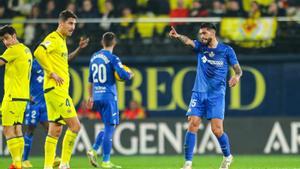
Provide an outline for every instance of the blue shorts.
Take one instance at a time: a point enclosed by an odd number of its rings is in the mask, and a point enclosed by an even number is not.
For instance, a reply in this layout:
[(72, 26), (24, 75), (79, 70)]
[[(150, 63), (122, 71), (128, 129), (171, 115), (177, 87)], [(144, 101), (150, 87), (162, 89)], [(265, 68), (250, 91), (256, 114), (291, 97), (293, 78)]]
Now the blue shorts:
[(45, 102), (42, 101), (34, 104), (29, 103), (28, 102), (25, 114), (25, 125), (35, 126), (36, 127), (38, 123), (47, 122), (48, 120), (47, 115), (47, 111)]
[(186, 114), (186, 116), (198, 116), (202, 118), (205, 118), (209, 120), (214, 118), (223, 119), (224, 119), (225, 105), (225, 94), (223, 93), (213, 93), (215, 94), (197, 92), (193, 92), (192, 95), (188, 110)]
[(107, 99), (109, 100), (104, 100), (98, 101), (100, 100), (94, 101), (93, 110), (94, 110), (100, 113), (103, 123), (108, 124), (116, 125), (119, 124), (119, 112), (117, 102), (116, 100)]

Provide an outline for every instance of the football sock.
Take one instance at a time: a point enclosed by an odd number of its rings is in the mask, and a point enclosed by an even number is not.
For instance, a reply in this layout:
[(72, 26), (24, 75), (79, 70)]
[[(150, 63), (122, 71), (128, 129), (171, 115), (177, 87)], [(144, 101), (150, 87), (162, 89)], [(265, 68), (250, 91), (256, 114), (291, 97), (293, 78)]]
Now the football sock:
[(33, 135), (27, 134), (24, 136), (25, 144), (24, 148), (23, 161), (29, 160), (28, 159), (28, 158), (31, 148), (33, 139)]
[(74, 145), (76, 138), (78, 134), (73, 132), (72, 131), (68, 129), (66, 132), (66, 133), (63, 140), (62, 151), (62, 163), (64, 164), (68, 164), (70, 161)]
[(24, 138), (23, 136), (19, 137), (18, 136), (19, 144), (19, 154), (21, 158), (22, 158), (24, 150), (25, 143)]
[(21, 153), (20, 148), (20, 142), (19, 138), (15, 138), (17, 137), (9, 139), (8, 138), (7, 143), (8, 149), (11, 155), (13, 163), (17, 168), (21, 168), (21, 158), (20, 151)]
[(231, 155), (230, 150), (229, 138), (228, 137), (226, 133), (224, 132), (221, 137), (218, 138), (219, 143), (224, 156), (227, 157)]
[(46, 137), (45, 148), (45, 157), (44, 166), (45, 168), (49, 167), (52, 168), (55, 157), (56, 148), (58, 140), (58, 138), (50, 137), (52, 136), (48, 136)]
[(109, 124), (105, 124), (104, 134), (103, 139), (103, 146), (102, 144), (103, 152), (103, 162), (111, 161), (110, 160), (110, 154), (112, 147), (112, 138), (115, 128), (114, 126)]
[(99, 132), (97, 136), (94, 144), (93, 145), (93, 149), (96, 151), (98, 151), (99, 147), (101, 146), (103, 141), (104, 131), (103, 130)]
[(188, 131), (186, 133), (184, 146), (185, 156), (185, 160), (188, 161), (192, 161), (193, 155), (193, 151), (195, 146), (196, 138), (196, 134), (192, 132)]

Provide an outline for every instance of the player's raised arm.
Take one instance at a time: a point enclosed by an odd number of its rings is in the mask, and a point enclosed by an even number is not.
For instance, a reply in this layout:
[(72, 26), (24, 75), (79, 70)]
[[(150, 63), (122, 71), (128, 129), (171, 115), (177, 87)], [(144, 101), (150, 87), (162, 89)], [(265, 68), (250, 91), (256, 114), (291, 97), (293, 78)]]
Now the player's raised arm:
[(80, 40), (79, 45), (73, 52), (68, 55), (68, 61), (70, 61), (74, 59), (74, 58), (78, 56), (78, 55), (82, 49), (88, 46), (89, 42), (89, 38), (87, 38), (81, 37)]
[(178, 34), (174, 27), (172, 25), (171, 30), (169, 33), (169, 36), (172, 38), (178, 39), (183, 43), (188, 46), (190, 46), (194, 48), (195, 48), (195, 44), (193, 40), (192, 40), (186, 36), (184, 35)]

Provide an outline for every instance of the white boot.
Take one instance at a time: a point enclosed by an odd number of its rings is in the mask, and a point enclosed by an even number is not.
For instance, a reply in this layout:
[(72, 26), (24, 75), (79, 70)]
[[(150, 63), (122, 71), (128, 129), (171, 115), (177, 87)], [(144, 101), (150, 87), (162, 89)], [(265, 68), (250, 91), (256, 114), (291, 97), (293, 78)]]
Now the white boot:
[(227, 157), (223, 157), (223, 160), (221, 164), (220, 169), (229, 169), (230, 166), (233, 161), (233, 156), (231, 155)]

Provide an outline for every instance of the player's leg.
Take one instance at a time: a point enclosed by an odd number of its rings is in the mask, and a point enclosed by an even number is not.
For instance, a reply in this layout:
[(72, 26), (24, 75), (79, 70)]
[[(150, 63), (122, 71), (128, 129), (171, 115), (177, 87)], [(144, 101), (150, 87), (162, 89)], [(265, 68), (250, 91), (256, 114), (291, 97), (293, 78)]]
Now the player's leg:
[(24, 141), (22, 131), (22, 125), (24, 114), (26, 107), (26, 102), (3, 101), (2, 106), (2, 116), (3, 134), (4, 134), (7, 141), (7, 145), (13, 161), (13, 163), (10, 167), (21, 168), (21, 162), (24, 145)]
[(221, 165), (220, 169), (228, 169), (231, 163), (233, 158), (231, 154), (230, 148), (230, 144), (228, 136), (224, 131), (223, 127), (223, 123), (225, 106), (225, 95), (223, 94), (216, 94), (211, 96), (208, 100), (208, 119), (211, 119), (211, 129), (214, 134), (217, 138), (223, 153), (224, 159)]
[(35, 128), (35, 126), (31, 125), (26, 125), (25, 127), (24, 142), (25, 140), (24, 152), (22, 162), (22, 166), (25, 168), (31, 168), (32, 166), (32, 165), (28, 159), (31, 149), (33, 139), (33, 135)]
[(117, 101), (113, 100), (107, 100), (103, 101), (103, 107), (101, 115), (104, 125), (105, 125), (104, 130), (103, 142), (102, 147), (103, 153), (101, 167), (102, 168), (110, 169), (111, 168), (121, 168), (121, 166), (116, 165), (112, 163), (110, 159), (112, 146), (112, 142), (113, 136), (115, 129), (116, 125), (120, 124), (119, 123), (119, 112), (117, 104)]
[(64, 98), (64, 106), (63, 104), (62, 108), (61, 117), (62, 115), (64, 121), (68, 127), (64, 137), (62, 147), (62, 151), (60, 169), (69, 168), (69, 163), (71, 158), (72, 152), (74, 145), (76, 139), (81, 127), (80, 124), (72, 99), (71, 100), (70, 96), (68, 96)]
[(63, 140), (62, 149), (61, 161), (60, 168), (61, 169), (67, 168), (69, 165), (70, 160), (71, 158), (72, 152), (76, 138), (80, 130), (80, 123), (77, 117), (74, 117), (70, 118), (64, 119), (68, 127)]
[(36, 127), (38, 123), (39, 119), (39, 113), (38, 106), (28, 103), (26, 110), (25, 117), (25, 129), (24, 140), (25, 142), (22, 166), (25, 168), (31, 168), (32, 166), (32, 165), (28, 159), (29, 154), (30, 154), (33, 138), (33, 134)]
[(192, 167), (193, 151), (195, 146), (196, 140), (196, 135), (198, 131), (200, 123), (201, 123), (201, 117), (204, 115), (205, 111), (205, 95), (195, 92), (192, 95), (188, 110), (186, 114), (188, 117), (188, 128), (186, 132), (184, 144), (185, 163), (183, 167), (183, 169), (191, 169)]
[(94, 151), (98, 151), (101, 146), (102, 146), (104, 134), (104, 130), (101, 130), (97, 135), (97, 136), (93, 145), (93, 149)]
[[(103, 142), (104, 130), (101, 130), (97, 135), (94, 143), (92, 148), (91, 149), (87, 151), (87, 155), (89, 159), (90, 164), (95, 167), (99, 167), (99, 165), (97, 161), (97, 152), (102, 145)], [(102, 108), (100, 107), (102, 107), (100, 103), (96, 101), (95, 101), (93, 105), (93, 109), (99, 112), (104, 111), (100, 109)]]
[(232, 163), (233, 157), (231, 154), (230, 148), (230, 144), (228, 135), (224, 132), (223, 127), (223, 120), (221, 119), (211, 119), (211, 127), (212, 131), (217, 138), (224, 156), (223, 160), (221, 164), (220, 169), (228, 169), (231, 163)]
[(45, 154), (44, 169), (52, 169), (53, 164), (54, 162), (56, 151), (57, 143), (60, 136), (63, 128), (62, 124), (57, 123), (53, 122), (49, 122), (49, 125), (48, 134), (46, 138), (44, 150), (45, 148)]

